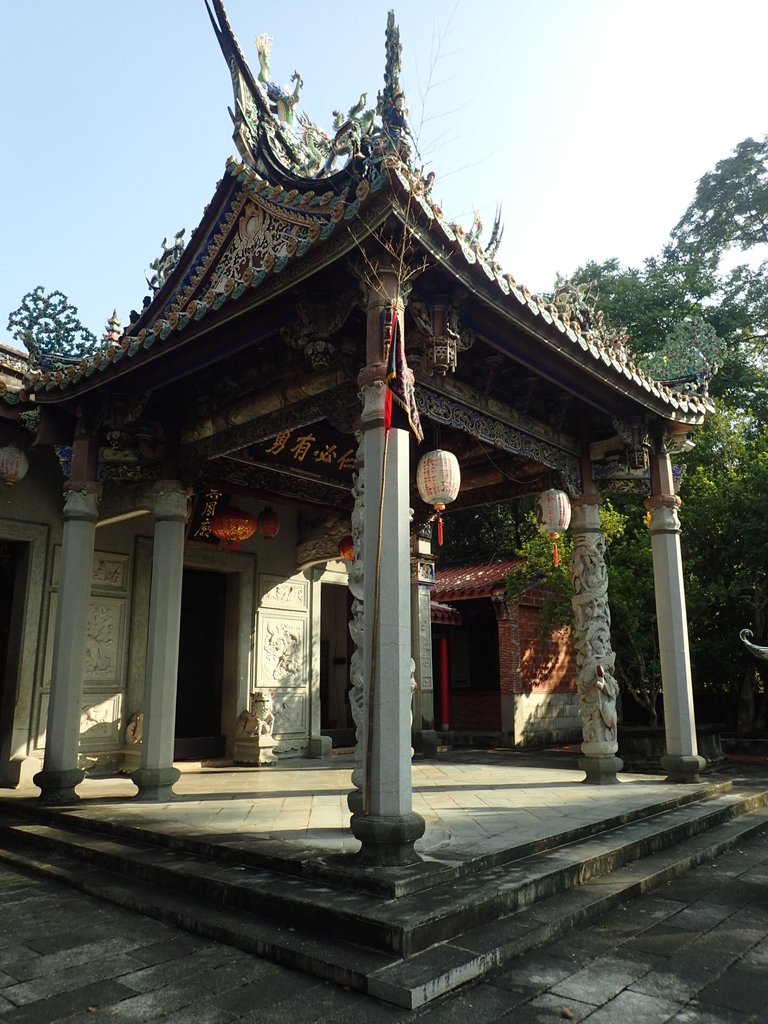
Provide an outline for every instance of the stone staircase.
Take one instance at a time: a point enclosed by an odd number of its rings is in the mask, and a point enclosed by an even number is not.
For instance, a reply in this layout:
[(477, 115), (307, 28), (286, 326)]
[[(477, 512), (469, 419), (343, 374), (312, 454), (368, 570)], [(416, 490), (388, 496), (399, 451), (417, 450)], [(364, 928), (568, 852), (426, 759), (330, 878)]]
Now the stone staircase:
[(678, 876), (732, 846), (754, 830), (768, 824), (768, 785), (714, 782), (648, 808), (464, 862), (435, 857), (403, 869), (370, 869), (338, 856), (284, 858), (222, 842), (202, 841), (191, 834), (161, 834), (137, 827), (18, 799), (0, 803), (0, 859), (28, 871), (33, 871), (138, 912), (408, 1008), (416, 1008), (613, 907), (621, 901)]

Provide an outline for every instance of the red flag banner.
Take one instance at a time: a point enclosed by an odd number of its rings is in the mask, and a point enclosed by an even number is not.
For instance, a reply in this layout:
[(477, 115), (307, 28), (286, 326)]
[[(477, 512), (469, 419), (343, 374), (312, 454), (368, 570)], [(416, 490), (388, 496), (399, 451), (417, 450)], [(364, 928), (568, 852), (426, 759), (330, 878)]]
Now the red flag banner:
[(390, 321), (387, 367), (387, 391), (385, 407), (385, 426), (388, 431), (392, 427), (399, 429), (410, 429), (419, 443), (424, 439), (416, 404), (413, 378), (407, 366), (405, 351), (404, 335), (400, 327), (397, 307), (393, 307), (388, 313)]

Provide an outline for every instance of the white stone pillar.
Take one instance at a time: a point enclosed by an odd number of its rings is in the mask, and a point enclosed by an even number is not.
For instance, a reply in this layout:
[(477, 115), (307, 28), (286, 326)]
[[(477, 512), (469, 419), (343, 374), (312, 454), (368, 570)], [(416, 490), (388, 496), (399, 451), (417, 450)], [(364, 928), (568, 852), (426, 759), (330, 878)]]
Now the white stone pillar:
[(699, 782), (698, 774), (707, 762), (698, 754), (689, 651), (687, 618), (680, 541), (679, 499), (674, 493), (674, 485), (669, 455), (651, 455), (652, 496), (645, 503), (651, 515), (650, 527), (665, 723), (666, 753), (661, 762), (671, 782)]
[(359, 376), (364, 405), (361, 419), (364, 489), (362, 556), (363, 582), (363, 702), (362, 713), (363, 753), (362, 808), (353, 807), (352, 832), (363, 843), (358, 858), (367, 864), (398, 865), (420, 860), (413, 843), (424, 833), (424, 819), (412, 811), (411, 748), (411, 672), (409, 498), (409, 433), (403, 429), (385, 429), (384, 311), (398, 298), (396, 274), (381, 272), (381, 289), (372, 292), (368, 313), (368, 365)]
[(84, 777), (84, 772), (77, 767), (87, 630), (96, 521), (101, 487), (94, 483), (79, 483), (65, 489), (61, 554), (53, 647), (51, 687), (47, 716), (46, 739), (43, 770), (35, 775), (33, 781), (41, 788), (41, 800), (48, 803), (70, 803), (79, 799), (74, 790)]
[(571, 527), (573, 539), (573, 550), (571, 566), (574, 618), (573, 639), (577, 655), (577, 683), (583, 732), (582, 757), (577, 763), (586, 772), (585, 783), (617, 783), (616, 773), (622, 770), (623, 762), (617, 756), (617, 709), (618, 685), (614, 677), (615, 655), (611, 646), (607, 571), (605, 561), (605, 542), (599, 515), (600, 497), (592, 491), (572, 503)]
[(174, 797), (173, 785), (179, 778), (179, 771), (173, 765), (173, 759), (184, 548), (184, 539), (188, 492), (176, 481), (161, 481), (154, 488), (154, 543), (150, 599), (147, 668), (143, 706), (144, 714), (141, 750), (141, 767), (130, 775), (139, 790), (137, 799), (168, 801)]

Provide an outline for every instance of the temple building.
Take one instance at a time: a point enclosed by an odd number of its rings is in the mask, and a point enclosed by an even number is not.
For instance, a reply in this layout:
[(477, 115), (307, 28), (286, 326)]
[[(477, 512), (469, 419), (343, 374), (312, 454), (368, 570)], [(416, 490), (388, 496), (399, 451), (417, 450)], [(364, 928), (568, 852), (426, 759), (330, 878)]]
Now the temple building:
[(401, 46), (393, 16), (386, 26), (383, 90), (369, 110), (354, 106), (327, 133), (298, 111), (298, 88), (289, 94), (269, 80), (267, 43), (261, 39), (258, 75), (251, 72), (219, 0), (211, 0), (210, 17), (234, 87), (234, 156), (186, 244), (181, 231), (151, 266), (150, 295), (125, 327), (113, 317), (99, 343), (74, 356), (45, 345), (31, 324), (22, 339), (30, 355), (21, 373), (11, 365), (0, 389), (0, 468), (7, 483), (0, 515), (1, 622), (0, 775), (5, 786), (34, 780), (44, 802), (71, 802), (85, 771), (128, 771), (142, 800), (166, 799), (179, 775), (174, 761), (215, 757), (267, 767), (277, 758), (328, 756), (332, 729), (354, 730), (356, 754), (349, 803), (362, 857), (381, 863), (407, 863), (425, 826), (411, 802), (411, 749), (437, 749), (430, 598), (435, 579), (434, 544), (447, 489), (462, 510), (527, 495), (555, 494), (572, 509), (575, 679), (582, 738), (581, 766), (588, 784), (617, 781), (616, 687), (599, 510), (601, 489), (618, 480), (638, 487), (650, 513), (666, 718), (666, 769), (671, 780), (694, 780), (703, 762), (697, 753), (672, 456), (713, 410), (705, 394), (652, 380), (634, 362), (627, 339), (609, 330), (584, 288), (563, 287), (551, 299), (533, 295), (497, 264), (499, 224), (486, 243), (479, 228), (448, 223), (432, 195), (434, 177), (418, 167), (399, 79)]

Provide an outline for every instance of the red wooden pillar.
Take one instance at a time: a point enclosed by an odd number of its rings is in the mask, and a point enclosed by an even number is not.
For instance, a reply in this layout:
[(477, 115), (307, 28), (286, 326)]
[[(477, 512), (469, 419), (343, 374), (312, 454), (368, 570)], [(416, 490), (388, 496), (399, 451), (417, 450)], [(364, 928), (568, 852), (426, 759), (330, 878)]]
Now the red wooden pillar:
[(450, 709), (449, 704), (449, 642), (447, 636), (440, 636), (440, 659), (439, 663), (440, 671), (440, 729), (446, 732), (449, 728)]

